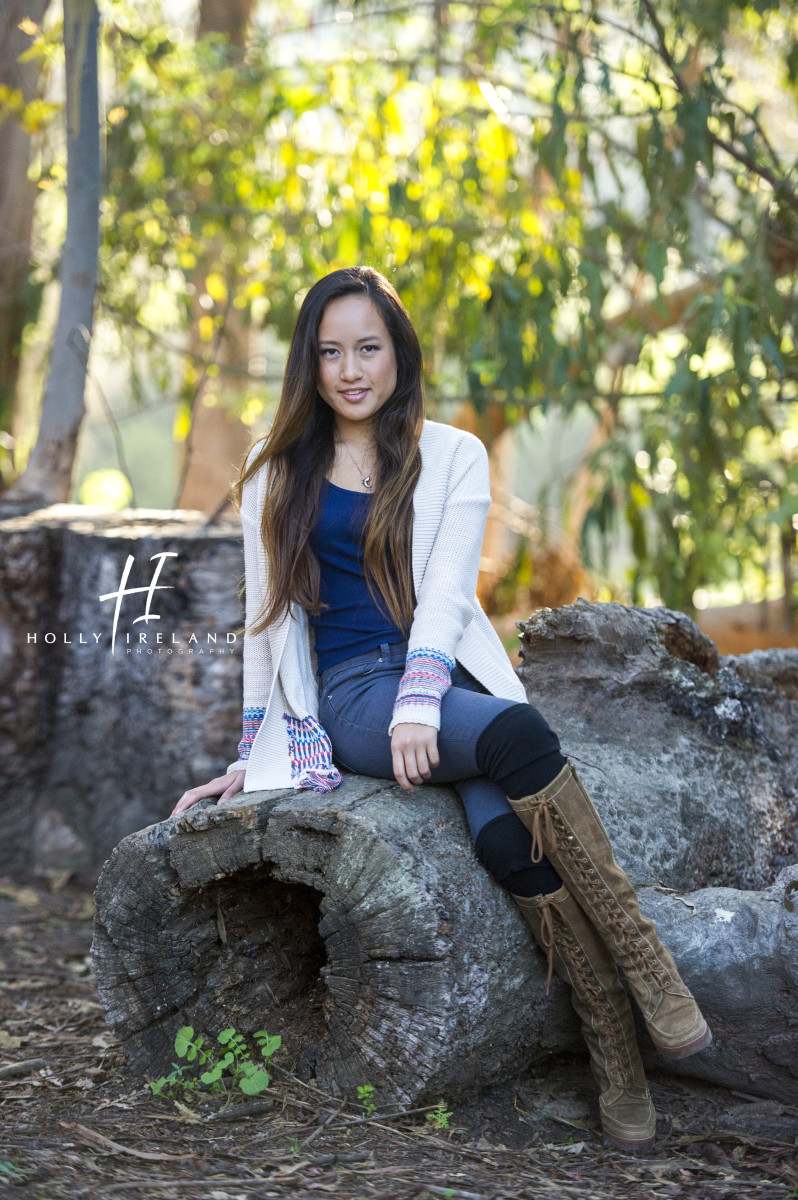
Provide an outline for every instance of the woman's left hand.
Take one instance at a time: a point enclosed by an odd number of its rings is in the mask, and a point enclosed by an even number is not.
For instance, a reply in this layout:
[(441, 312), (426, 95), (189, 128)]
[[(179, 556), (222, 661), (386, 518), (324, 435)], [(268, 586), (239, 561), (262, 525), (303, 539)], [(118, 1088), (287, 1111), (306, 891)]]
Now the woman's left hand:
[(420, 784), (430, 776), (432, 768), (437, 767), (440, 762), (437, 745), (438, 731), (432, 726), (409, 722), (403, 722), (394, 726), (391, 735), (392, 763), (395, 777), (403, 790), (413, 792), (413, 783)]
[(218, 804), (231, 798), (244, 788), (245, 770), (237, 770), (216, 778), (203, 785), (187, 790), (181, 797), (171, 812), (170, 816), (178, 816), (204, 798), (215, 796), (219, 797)]

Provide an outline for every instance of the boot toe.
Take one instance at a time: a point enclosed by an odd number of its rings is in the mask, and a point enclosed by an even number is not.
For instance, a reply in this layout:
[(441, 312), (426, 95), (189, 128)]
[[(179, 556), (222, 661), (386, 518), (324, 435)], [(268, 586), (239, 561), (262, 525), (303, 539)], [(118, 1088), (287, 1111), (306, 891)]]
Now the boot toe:
[(602, 1127), (605, 1144), (609, 1144), (628, 1153), (644, 1153), (654, 1145), (656, 1133), (656, 1111), (646, 1088), (634, 1087), (627, 1088), (613, 1087), (600, 1096), (599, 1104)]
[(707, 1023), (692, 995), (665, 991), (654, 1016), (647, 1022), (650, 1035), (657, 1049), (673, 1058), (685, 1058), (704, 1049), (711, 1043), (712, 1036)]
[(673, 1059), (683, 1059), (691, 1056), (705, 1049), (711, 1044), (713, 1039), (711, 1030), (705, 1021), (703, 1021), (703, 1029), (695, 1038), (676, 1046), (670, 1045), (666, 1046), (655, 1044), (660, 1052)]

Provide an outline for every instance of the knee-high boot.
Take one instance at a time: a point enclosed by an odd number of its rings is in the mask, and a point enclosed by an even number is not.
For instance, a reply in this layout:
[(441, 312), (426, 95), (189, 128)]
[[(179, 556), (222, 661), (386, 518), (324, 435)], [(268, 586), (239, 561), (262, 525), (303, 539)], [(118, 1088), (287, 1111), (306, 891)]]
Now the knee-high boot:
[(596, 929), (614, 959), (621, 965), (657, 1048), (675, 1058), (684, 1058), (710, 1045), (712, 1034), (690, 991), (680, 977), (673, 958), (659, 938), (654, 924), (640, 912), (634, 887), (616, 861), (604, 826), (577, 773), (568, 760), (555, 779), (540, 791), (517, 800), (510, 798), (511, 805), (532, 834), (532, 860), (538, 862), (544, 852)]
[(599, 1107), (604, 1140), (628, 1152), (646, 1151), (655, 1141), (656, 1115), (648, 1090), (637, 1044), (631, 1007), (611, 956), (578, 903), (564, 885), (555, 892), (528, 898), (513, 895), (539, 946), (548, 953), (550, 982), (552, 968), (570, 985), (572, 1004), (581, 1021), (582, 1033), (589, 1051), (592, 1069), (600, 1088)]

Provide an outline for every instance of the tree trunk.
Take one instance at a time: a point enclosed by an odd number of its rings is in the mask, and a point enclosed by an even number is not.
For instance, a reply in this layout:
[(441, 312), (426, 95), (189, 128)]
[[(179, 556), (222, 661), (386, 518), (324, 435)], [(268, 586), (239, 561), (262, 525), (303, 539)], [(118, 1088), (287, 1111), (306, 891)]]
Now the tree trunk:
[[(559, 735), (563, 753), (572, 757), (608, 828), (617, 857), (637, 884), (660, 880), (673, 887), (731, 886), (745, 889), (769, 885), (778, 869), (798, 860), (798, 708), (789, 681), (798, 671), (787, 650), (725, 658), (689, 617), (666, 608), (634, 609), (611, 603), (589, 603), (581, 599), (567, 607), (542, 610), (520, 623), (522, 665), (517, 669), (529, 698)], [(769, 676), (761, 662), (774, 664)]]
[(798, 1100), (798, 1029), (795, 1018), (798, 974), (798, 862), (780, 872), (773, 884), (763, 891), (744, 891), (728, 888), (709, 888), (679, 896), (648, 888), (640, 890), (641, 908), (655, 923), (662, 940), (670, 948), (687, 983), (696, 996), (713, 1031), (713, 1043), (709, 1050), (689, 1059), (670, 1063), (662, 1054), (643, 1052), (646, 1065), (661, 1065), (667, 1072), (694, 1077), (795, 1105)]
[(95, 0), (64, 0), (64, 38), (66, 57), (67, 149), (67, 229), (62, 261), (61, 301), (44, 396), (38, 439), (24, 473), (8, 491), (9, 499), (44, 504), (68, 499), (77, 440), (84, 411), (84, 391), (92, 328), (97, 275), (100, 169), (97, 61), (99, 16)]
[(248, 26), (255, 0), (200, 0), (197, 36), (201, 37), (209, 33), (222, 33), (227, 37), (231, 45), (240, 48), (245, 45)]
[[(214, 383), (221, 394), (212, 406), (205, 403), (205, 387), (197, 389), (192, 409), (190, 430), (182, 446), (180, 478), (174, 507), (196, 509), (212, 514), (223, 505), (252, 438), (252, 431), (233, 414), (231, 401), (236, 392), (246, 389), (246, 377), (222, 374)], [(244, 46), (254, 0), (201, 0), (197, 33), (198, 38), (210, 33), (221, 33), (226, 38), (230, 57), (237, 60)], [(240, 310), (229, 303), (217, 355), (217, 364), (247, 370), (249, 365), (249, 329)], [(189, 347), (192, 352), (207, 355), (210, 347), (199, 339), (197, 332), (198, 319), (204, 314), (197, 301), (205, 289), (204, 272), (196, 275), (193, 305), (194, 318), (189, 334)], [(215, 248), (211, 242), (206, 248), (207, 261), (212, 262)]]
[[(215, 359), (222, 372), (213, 382), (213, 391), (220, 393), (212, 407), (205, 403), (206, 381), (196, 390), (189, 431), (182, 445), (175, 508), (203, 511), (210, 515), (223, 511), (232, 484), (237, 477), (239, 467), (253, 438), (252, 430), (232, 412), (235, 393), (242, 388), (239, 376), (224, 373), (225, 365), (247, 371), (249, 361), (249, 333), (240, 311), (231, 306), (227, 313), (220, 343)], [(195, 301), (204, 292), (204, 277), (198, 277), (192, 304), (195, 319), (187, 335), (191, 353), (206, 357), (210, 353), (208, 344), (201, 342), (197, 334), (197, 322), (203, 311)], [(233, 515), (230, 507), (226, 515)]]
[[(41, 292), (27, 283), (30, 241), (37, 189), (35, 181), (27, 179), (30, 156), (30, 136), (19, 121), (11, 117), (0, 123), (0, 161), (3, 165), (0, 175), (0, 430), (11, 433), (19, 368), (20, 342), (25, 325), (36, 317)], [(40, 26), (50, 0), (0, 0), (0, 85), (20, 93), (24, 103), (28, 104), (36, 96), (41, 70), (41, 60), (19, 62), (19, 56), (30, 46), (31, 36), (18, 27), (25, 18)], [(13, 459), (1, 474), (8, 480), (13, 473)]]
[(791, 520), (787, 520), (780, 530), (781, 567), (784, 590), (783, 608), (784, 628), (788, 636), (793, 634), (795, 626), (794, 575), (793, 566), (793, 556), (795, 544), (796, 531)]
[[(49, 873), (98, 868), (125, 835), (163, 817), (186, 788), (225, 772), (241, 736), (241, 604), (237, 592), (243, 570), (239, 524), (207, 525), (201, 513), (137, 510), (122, 513), (76, 505), (61, 505), (0, 521), (0, 794), (8, 796), (0, 846), (0, 873), (35, 869)], [(162, 554), (167, 554), (146, 623), (141, 618), (149, 601), (144, 591), (123, 597), (112, 652), (115, 600), (98, 598), (119, 588), (128, 557), (133, 556), (126, 586), (147, 588)]]

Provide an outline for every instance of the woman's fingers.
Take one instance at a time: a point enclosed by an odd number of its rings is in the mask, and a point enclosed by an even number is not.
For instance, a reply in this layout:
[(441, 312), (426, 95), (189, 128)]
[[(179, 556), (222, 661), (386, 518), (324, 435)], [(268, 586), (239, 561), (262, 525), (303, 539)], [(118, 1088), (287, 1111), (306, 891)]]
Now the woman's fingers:
[(171, 812), (170, 816), (176, 816), (187, 810), (203, 798), (204, 794), (201, 789), (191, 789), (183, 793), (183, 794)]
[(408, 779), (405, 766), (404, 754), (395, 746), (392, 750), (392, 764), (395, 778), (402, 788), (407, 791), (412, 791), (413, 788)]
[(226, 799), (242, 789), (245, 775), (245, 771), (236, 771), (214, 779), (205, 784), (184, 792), (169, 816), (176, 816), (186, 811), (204, 798), (219, 796)]
[(404, 790), (413, 791), (413, 784), (420, 784), (431, 775), (432, 768), (439, 765), (439, 758), (437, 746), (437, 730), (432, 727), (408, 722), (395, 725), (392, 735), (392, 759), (395, 777)]
[(245, 771), (237, 771), (232, 773), (235, 781), (230, 785), (220, 797), (218, 803), (221, 803), (231, 798), (243, 789), (245, 775)]
[(413, 783), (420, 784), (422, 779), (417, 767), (416, 756), (412, 749), (403, 749), (399, 748), (394, 750), (393, 757), (394, 775), (405, 791), (414, 791)]

